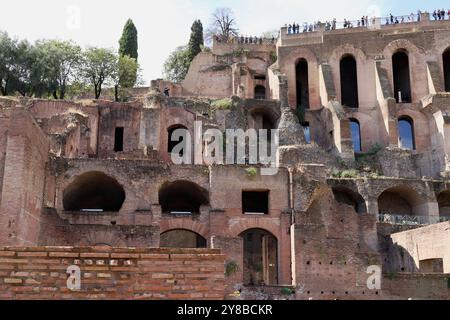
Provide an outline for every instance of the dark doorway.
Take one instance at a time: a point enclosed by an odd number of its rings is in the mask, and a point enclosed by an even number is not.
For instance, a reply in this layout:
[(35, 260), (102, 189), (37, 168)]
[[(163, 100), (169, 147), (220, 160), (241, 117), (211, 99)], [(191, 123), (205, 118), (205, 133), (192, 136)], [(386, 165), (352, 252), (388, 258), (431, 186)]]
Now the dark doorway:
[(116, 152), (123, 152), (124, 148), (123, 149), (124, 135), (124, 128), (122, 127), (117, 127), (115, 130), (114, 150)]
[(66, 188), (63, 193), (63, 202), (64, 210), (68, 211), (103, 212), (119, 212), (125, 199), (125, 192), (122, 186), (114, 179), (100, 172), (90, 172), (81, 175), (75, 179), (73, 183)]
[(445, 90), (446, 92), (450, 92), (450, 48), (449, 48), (444, 52), (443, 57), (443, 62), (444, 74), (445, 86)]
[(269, 232), (259, 229), (251, 229), (241, 234), (243, 241), (243, 248), (244, 252), (243, 257), (243, 266), (244, 284), (256, 286), (265, 285), (278, 285), (278, 243), (276, 238)]
[(347, 55), (342, 58), (340, 64), (340, 70), (341, 92), (341, 104), (348, 107), (353, 108), (359, 108), (358, 84), (357, 69), (357, 64), (355, 59), (352, 55)]
[(207, 248), (207, 241), (205, 238), (194, 232), (186, 230), (171, 230), (164, 233), (160, 235), (160, 247), (163, 248)]
[(297, 103), (297, 107), (301, 106), (306, 109), (310, 108), (309, 95), (309, 89), (308, 66), (308, 62), (304, 59), (300, 59), (296, 65), (296, 87)]
[(409, 62), (409, 58), (407, 52), (402, 50), (394, 54), (392, 58), (393, 69), (394, 89), (394, 93), (397, 103), (411, 103), (412, 99), (411, 92), (410, 73)]
[(258, 86), (255, 86), (254, 98), (259, 100), (263, 100), (266, 99), (266, 89), (265, 87), (261, 85), (256, 85)]
[(259, 214), (264, 215), (269, 213), (269, 191), (242, 191), (242, 205), (244, 214)]
[(188, 181), (176, 181), (171, 183), (167, 183), (162, 186), (159, 192), (159, 203), (162, 208), (162, 212), (166, 214), (185, 215), (200, 214), (200, 206), (209, 204), (209, 198), (208, 191), (202, 188), (196, 184)]

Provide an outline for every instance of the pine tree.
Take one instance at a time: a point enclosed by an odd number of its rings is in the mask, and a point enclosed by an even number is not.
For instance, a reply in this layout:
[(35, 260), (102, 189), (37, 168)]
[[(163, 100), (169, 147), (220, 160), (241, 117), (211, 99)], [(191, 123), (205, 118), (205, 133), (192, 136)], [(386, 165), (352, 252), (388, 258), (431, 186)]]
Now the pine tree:
[(191, 33), (190, 40), (188, 45), (189, 57), (189, 62), (192, 62), (196, 55), (200, 53), (204, 44), (203, 27), (203, 26), (200, 20), (195, 20), (191, 28)]
[(129, 18), (124, 27), (123, 31), (122, 36), (119, 42), (120, 46), (119, 51), (120, 56), (128, 56), (137, 60), (138, 58), (138, 37), (137, 30), (132, 20)]

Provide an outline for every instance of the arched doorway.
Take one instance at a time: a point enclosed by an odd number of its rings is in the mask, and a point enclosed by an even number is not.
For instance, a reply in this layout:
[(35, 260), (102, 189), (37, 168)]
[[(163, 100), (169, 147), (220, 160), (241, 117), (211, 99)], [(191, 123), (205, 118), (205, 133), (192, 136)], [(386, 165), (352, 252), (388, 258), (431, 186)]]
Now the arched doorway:
[(63, 204), (64, 210), (69, 211), (102, 212), (119, 212), (125, 200), (125, 192), (122, 186), (113, 178), (101, 172), (88, 172), (77, 177), (63, 192)]
[(200, 206), (209, 204), (209, 194), (207, 190), (194, 183), (187, 181), (166, 182), (159, 190), (159, 203), (162, 208), (162, 212), (166, 214), (183, 215), (189, 215), (200, 214)]
[(356, 213), (363, 214), (367, 213), (367, 208), (366, 203), (364, 199), (360, 194), (342, 186), (337, 186), (332, 188), (333, 194), (336, 201), (353, 207)]
[(297, 103), (297, 107), (302, 107), (306, 109), (310, 108), (309, 95), (309, 87), (308, 68), (308, 64), (306, 60), (302, 58), (297, 62), (296, 67), (296, 87)]
[(355, 58), (351, 55), (345, 55), (340, 62), (340, 72), (341, 94), (341, 104), (348, 107), (353, 108), (359, 108), (358, 82), (357, 69), (357, 64)]
[(450, 46), (443, 54), (443, 62), (444, 74), (445, 90), (446, 92), (450, 92)]
[(406, 50), (400, 50), (395, 53), (392, 57), (393, 72), (394, 88), (394, 93), (397, 103), (411, 103), (412, 99), (411, 92), (410, 73), (409, 58), (408, 54)]
[(243, 280), (245, 285), (278, 285), (278, 242), (275, 236), (265, 230), (259, 229), (251, 229), (242, 233), (240, 236), (243, 240), (243, 272), (244, 278)]
[(408, 150), (414, 150), (416, 149), (415, 138), (414, 128), (414, 124), (413, 120), (409, 117), (405, 116), (403, 116), (398, 119), (398, 126), (399, 146), (400, 148)]
[(262, 100), (266, 99), (266, 88), (264, 86), (260, 85), (256, 85), (255, 87), (254, 96), (255, 99)]
[(351, 136), (352, 138), (353, 145), (354, 151), (358, 153), (362, 152), (362, 148), (361, 133), (360, 124), (358, 120), (354, 119), (350, 119)]
[(170, 230), (165, 232), (161, 234), (160, 239), (160, 247), (163, 248), (207, 248), (207, 240), (199, 234), (188, 230), (178, 229), (176, 230)]

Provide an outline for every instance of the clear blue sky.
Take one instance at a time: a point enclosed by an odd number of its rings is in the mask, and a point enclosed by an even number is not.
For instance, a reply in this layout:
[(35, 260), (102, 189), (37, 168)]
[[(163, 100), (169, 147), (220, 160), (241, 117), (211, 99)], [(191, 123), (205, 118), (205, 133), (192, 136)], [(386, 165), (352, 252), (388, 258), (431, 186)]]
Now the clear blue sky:
[(117, 48), (122, 29), (127, 18), (133, 18), (139, 33), (139, 59), (146, 82), (161, 76), (163, 62), (173, 49), (188, 42), (190, 27), (194, 19), (201, 19), (206, 28), (211, 12), (217, 7), (230, 7), (235, 13), (241, 33), (258, 36), (265, 31), (277, 29), (286, 23), (299, 23), (336, 18), (341, 21), (345, 18), (353, 20), (365, 15), (382, 14), (406, 15), (419, 9), (432, 10), (439, 8), (450, 9), (450, 2), (446, 0), (409, 1), (399, 0), (343, 0), (339, 1), (321, 0), (227, 0), (165, 0), (161, 1), (145, 0), (35, 0), (3, 1), (0, 12), (0, 30), (7, 31), (10, 35), (28, 39), (32, 41), (43, 38), (53, 38), (73, 40), (82, 45), (90, 45)]

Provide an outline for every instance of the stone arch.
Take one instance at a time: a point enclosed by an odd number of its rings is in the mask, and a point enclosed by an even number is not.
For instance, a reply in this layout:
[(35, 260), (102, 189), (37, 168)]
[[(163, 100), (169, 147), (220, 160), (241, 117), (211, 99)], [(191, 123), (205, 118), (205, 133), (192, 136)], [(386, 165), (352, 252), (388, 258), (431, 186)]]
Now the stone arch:
[(160, 234), (167, 232), (171, 230), (185, 230), (193, 232), (201, 236), (206, 239), (208, 238), (209, 234), (207, 227), (205, 225), (191, 219), (183, 218), (176, 219), (164, 219), (160, 224)]
[(126, 194), (122, 185), (114, 178), (100, 171), (90, 171), (77, 176), (73, 180), (63, 191), (63, 207), (65, 211), (83, 211), (88, 210), (112, 212), (117, 212), (121, 210), (126, 198)]
[(413, 124), (414, 138), (414, 142), (415, 150), (420, 152), (428, 150), (430, 145), (430, 134), (429, 121), (426, 115), (421, 112), (407, 107), (404, 107), (397, 111), (397, 120), (404, 118), (410, 118)]
[(247, 230), (252, 229), (260, 229), (268, 232), (274, 235), (279, 240), (279, 225), (274, 224), (274, 223), (267, 219), (263, 219), (256, 217), (253, 218), (243, 219), (233, 225), (229, 229), (229, 234), (233, 237), (237, 237), (241, 234)]
[[(383, 50), (383, 55), (385, 59), (382, 66), (388, 71), (388, 73), (394, 94), (394, 98), (398, 98), (394, 91), (393, 57), (398, 52), (402, 51), (407, 53), (409, 62), (409, 66), (411, 99), (412, 102), (416, 102), (424, 96), (428, 94), (428, 86), (418, 85), (418, 84), (427, 82), (427, 76), (425, 60), (425, 50), (418, 47), (408, 40), (404, 39), (400, 39), (390, 42)], [(414, 65), (414, 70), (410, 67)]]
[(378, 200), (379, 214), (384, 214), (406, 216), (420, 216), (427, 215), (421, 212), (422, 206), (426, 201), (418, 192), (408, 186), (404, 185), (398, 185), (385, 190), (378, 196)]
[(81, 239), (80, 244), (82, 246), (97, 246), (102, 245), (100, 246), (121, 247), (127, 247), (127, 243), (122, 239), (117, 236), (113, 231), (109, 230), (100, 230), (102, 231), (95, 230), (91, 230)]
[[(334, 49), (331, 54), (329, 60), (330, 65), (333, 71), (333, 76), (337, 95), (342, 104), (354, 108), (359, 108), (360, 104), (360, 97), (358, 93), (361, 92), (362, 83), (358, 80), (365, 78), (363, 72), (365, 70), (364, 65), (367, 61), (367, 57), (364, 51), (349, 44), (344, 44)], [(346, 61), (351, 59), (353, 60), (352, 65), (345, 64)], [(351, 99), (346, 98), (350, 95)], [(350, 72), (343, 72), (344, 70)], [(342, 94), (347, 93), (346, 95)]]
[(177, 181), (164, 183), (160, 188), (158, 193), (159, 199), (159, 203), (161, 206), (163, 213), (186, 214), (200, 214), (200, 207), (209, 204), (209, 191), (192, 182), (185, 180), (179, 180)]
[(295, 48), (284, 57), (280, 57), (284, 62), (280, 67), (282, 73), (286, 75), (288, 83), (288, 90), (289, 104), (291, 107), (295, 107), (297, 103), (296, 82), (296, 68), (297, 62), (303, 59), (308, 63), (308, 74), (309, 96), (309, 104), (311, 109), (321, 109), (321, 100), (320, 98), (318, 66), (319, 66), (318, 59), (312, 50), (305, 48)]
[(352, 190), (344, 186), (337, 185), (332, 187), (333, 194), (336, 201), (353, 207), (356, 213), (363, 214), (367, 214), (367, 208), (365, 199), (359, 193)]
[(163, 248), (207, 248), (208, 246), (206, 238), (197, 233), (190, 230), (182, 229), (172, 229), (164, 232), (160, 234), (160, 247)]

